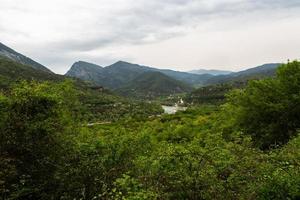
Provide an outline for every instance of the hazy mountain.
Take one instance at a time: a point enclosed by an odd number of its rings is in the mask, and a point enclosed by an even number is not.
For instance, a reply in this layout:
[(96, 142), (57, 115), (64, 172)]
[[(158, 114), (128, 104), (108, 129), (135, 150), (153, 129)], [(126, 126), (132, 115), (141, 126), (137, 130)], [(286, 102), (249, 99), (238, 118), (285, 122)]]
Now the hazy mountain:
[(237, 81), (242, 82), (252, 79), (260, 79), (266, 77), (275, 75), (276, 70), (280, 65), (280, 63), (268, 63), (270, 64), (266, 64), (256, 67), (252, 68), (238, 72), (232, 73), (227, 75), (223, 75), (215, 76), (206, 81), (206, 85), (222, 83), (235, 82)]
[(99, 84), (98, 81), (99, 79), (103, 79), (104, 77), (102, 76), (103, 68), (100, 66), (90, 63), (82, 61), (78, 61), (73, 64), (71, 68), (67, 73), (66, 75), (71, 77), (75, 77), (85, 81), (89, 81), (97, 83), (98, 85), (102, 85), (101, 82)]
[(8, 58), (17, 62), (27, 65), (29, 65), (34, 68), (37, 69), (50, 73), (52, 73), (49, 69), (33, 60), (17, 52), (1, 43), (0, 44), (0, 55)]
[(203, 69), (200, 69), (196, 70), (192, 70), (187, 72), (189, 73), (198, 74), (202, 75), (200, 74), (210, 74), (215, 76), (218, 75), (226, 75), (232, 73), (232, 71), (216, 70), (209, 70)]
[(165, 69), (155, 69), (155, 70), (165, 74), (175, 79), (186, 83), (192, 86), (199, 86), (203, 85), (206, 81), (213, 77), (213, 75), (208, 74), (204, 74), (198, 75), (200, 74), (195, 74), (184, 72), (176, 71)]
[(27, 80), (48, 81), (59, 81), (64, 79), (64, 76), (60, 75), (58, 75), (39, 69), (33, 68), (32, 66), (26, 65), (20, 63), (3, 56), (0, 56), (0, 88), (7, 87), (12, 83), (13, 83), (19, 80)]
[(191, 85), (200, 85), (212, 77), (212, 75), (206, 74), (200, 75), (183, 72), (176, 71), (163, 69), (159, 69), (130, 63), (122, 61), (120, 61), (108, 66), (103, 68), (99, 66), (95, 66), (95, 65), (84, 62), (78, 62), (74, 64), (71, 68), (65, 75), (75, 77), (85, 80), (92, 81), (100, 85), (110, 88), (115, 89), (123, 86), (145, 72), (153, 71), (160, 72), (168, 76)]
[(169, 96), (167, 95), (182, 93), (189, 92), (193, 89), (190, 86), (182, 82), (168, 76), (160, 72), (156, 72), (150, 71), (142, 74), (128, 83), (124, 86), (116, 90), (118, 93), (124, 96), (141, 98), (145, 98), (149, 99), (161, 96)]

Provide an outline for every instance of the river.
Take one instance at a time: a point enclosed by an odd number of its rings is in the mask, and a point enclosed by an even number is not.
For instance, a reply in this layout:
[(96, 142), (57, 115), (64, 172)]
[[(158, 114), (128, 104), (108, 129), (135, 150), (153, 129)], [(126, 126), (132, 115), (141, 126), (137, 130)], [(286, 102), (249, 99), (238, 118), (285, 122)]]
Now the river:
[(178, 111), (183, 111), (187, 109), (187, 107), (175, 106), (168, 106), (162, 105), (162, 109), (163, 108), (165, 114), (174, 114)]

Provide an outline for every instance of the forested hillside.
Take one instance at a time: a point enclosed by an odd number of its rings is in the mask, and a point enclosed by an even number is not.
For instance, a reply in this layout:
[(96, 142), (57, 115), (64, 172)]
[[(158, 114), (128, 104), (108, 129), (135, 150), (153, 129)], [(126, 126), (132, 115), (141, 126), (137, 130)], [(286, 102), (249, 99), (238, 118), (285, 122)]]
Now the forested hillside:
[(192, 91), (192, 87), (187, 84), (184, 83), (172, 78), (167, 76), (160, 72), (146, 72), (133, 80), (122, 87), (116, 90), (118, 93), (124, 96), (140, 99), (154, 99), (160, 97), (165, 97), (170, 95), (174, 95), (182, 93), (186, 93)]
[(211, 78), (207, 81), (205, 85), (193, 90), (191, 93), (187, 93), (184, 98), (187, 103), (192, 104), (218, 103), (224, 103), (225, 95), (230, 91), (234, 89), (240, 89), (246, 87), (249, 81), (263, 79), (273, 77), (276, 75), (276, 69), (281, 65), (278, 63), (273, 63), (271, 64), (266, 64), (256, 67), (252, 68), (242, 71), (233, 73), (226, 75), (215, 76)]
[(74, 83), (75, 91), (81, 104), (80, 109), (84, 115), (86, 120), (91, 122), (108, 121), (108, 122), (117, 120), (121, 118), (126, 118), (132, 116), (146, 117), (162, 113), (161, 106), (154, 103), (149, 103), (145, 102), (128, 100), (119, 96), (111, 91), (100, 86), (96, 86), (92, 83), (84, 82), (78, 79), (72, 79), (69, 77), (46, 72), (43, 70), (36, 69), (28, 65), (25, 65), (4, 57), (0, 57), (0, 91), (7, 93), (14, 85), (23, 81), (32, 81), (41, 83), (46, 81), (50, 84), (55, 83), (60, 83), (67, 81)]
[[(221, 105), (211, 104), (190, 107), (185, 111), (170, 115), (143, 117), (132, 115), (110, 123), (88, 124), (86, 118), (86, 111), (82, 111), (82, 102), (76, 88), (71, 82), (52, 83), (48, 82), (21, 82), (0, 95), (0, 193), (2, 199), (147, 199), (229, 199), (291, 199), (296, 200), (300, 198), (300, 115), (300, 62), (295, 61), (279, 66), (275, 77), (261, 80), (250, 81), (245, 87), (227, 93), (225, 103)], [(94, 88), (97, 92), (101, 88)]]
[(52, 74), (54, 73), (49, 73), (43, 70), (38, 70), (28, 65), (21, 64), (10, 59), (2, 56), (0, 56), (0, 86), (1, 88), (5, 87), (6, 88), (13, 83), (14, 83), (21, 80), (29, 80), (50, 81), (59, 81), (63, 80), (63, 76)]

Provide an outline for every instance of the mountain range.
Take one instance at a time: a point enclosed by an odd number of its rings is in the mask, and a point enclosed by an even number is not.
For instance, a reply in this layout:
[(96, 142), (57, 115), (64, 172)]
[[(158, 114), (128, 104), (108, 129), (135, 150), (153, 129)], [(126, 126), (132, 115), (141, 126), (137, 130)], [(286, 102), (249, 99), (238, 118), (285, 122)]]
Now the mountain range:
[[(241, 82), (246, 82), (250, 79), (258, 79), (274, 75), (276, 70), (280, 63), (276, 63), (266, 64), (246, 70), (238, 72), (233, 72), (217, 70), (203, 70), (191, 72), (183, 72), (166, 69), (161, 69), (120, 61), (106, 67), (82, 61), (75, 62), (65, 76), (61, 75), (57, 75), (41, 64), (31, 59), (0, 43), (0, 84), (8, 83), (11, 80), (24, 79), (31, 80), (35, 79), (40, 80), (61, 80), (70, 77), (89, 82), (93, 85), (105, 87), (125, 96), (140, 97), (154, 97), (162, 95), (168, 95), (176, 93), (182, 93), (189, 92), (195, 87), (226, 83)], [(221, 73), (222, 75), (217, 75)]]
[[(187, 72), (182, 72), (164, 69), (159, 69), (126, 62), (122, 61), (119, 61), (107, 67), (103, 67), (93, 64), (86, 62), (80, 61), (75, 63), (74, 63), (70, 69), (66, 74), (68, 76), (75, 77), (86, 81), (90, 81), (94, 83), (114, 90), (125, 87), (128, 83), (134, 81), (137, 77), (146, 72), (159, 72), (163, 74), (168, 76), (173, 79), (194, 87), (225, 83), (242, 82), (247, 82), (247, 80), (258, 79), (274, 75), (277, 67), (281, 64), (279, 63), (272, 63), (263, 65), (238, 72), (234, 72), (217, 70), (200, 70), (199, 73), (203, 72), (207, 72), (207, 74), (198, 74)], [(224, 75), (213, 75), (216, 74), (220, 74), (220, 73)]]
[(206, 81), (205, 85), (210, 85), (224, 83), (244, 82), (248, 80), (255, 79), (260, 79), (265, 77), (274, 76), (277, 68), (282, 64), (280, 63), (268, 63), (270, 64), (265, 64), (245, 70), (233, 73), (227, 75), (223, 75), (215, 76)]
[(206, 74), (198, 75), (185, 72), (181, 72), (172, 70), (164, 69), (159, 69), (136, 64), (129, 63), (124, 61), (119, 61), (109, 66), (104, 67), (86, 62), (82, 61), (77, 61), (79, 62), (74, 63), (70, 69), (65, 75), (82, 79), (82, 80), (91, 81), (99, 85), (112, 89), (116, 89), (122, 87), (129, 82), (133, 80), (143, 73), (152, 71), (153, 72), (160, 72), (172, 78), (186, 83), (190, 85), (202, 85), (206, 81), (214, 75)]

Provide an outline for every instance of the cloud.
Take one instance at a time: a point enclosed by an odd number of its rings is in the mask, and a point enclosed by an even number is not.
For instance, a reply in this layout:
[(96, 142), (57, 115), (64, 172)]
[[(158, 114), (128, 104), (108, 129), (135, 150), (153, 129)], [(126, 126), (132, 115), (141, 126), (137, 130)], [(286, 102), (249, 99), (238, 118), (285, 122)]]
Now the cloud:
[[(0, 0), (0, 37), (3, 43), (9, 44), (29, 56), (35, 58), (55, 71), (60, 72), (66, 71), (72, 61), (78, 60), (80, 56), (87, 59), (92, 59), (102, 64), (106, 64), (111, 61), (126, 58), (137, 61), (148, 60), (151, 55), (134, 55), (133, 49), (139, 48), (140, 53), (150, 47), (159, 50), (164, 43), (168, 41), (180, 40), (189, 36), (199, 34), (194, 40), (201, 40), (208, 35), (215, 35), (216, 32), (220, 33), (233, 30), (241, 30), (248, 31), (249, 27), (265, 26), (274, 21), (278, 21), (279, 26), (283, 18), (294, 19), (300, 18), (300, 0), (175, 0), (138, 0), (89, 0), (85, 1), (75, 0), (46, 0), (42, 1), (38, 0)], [(204, 45), (194, 52), (190, 52), (191, 57), (197, 55), (197, 51), (202, 51), (210, 47)], [(166, 62), (162, 57), (153, 62), (158, 65)], [(182, 61), (178, 63), (186, 63), (186, 57), (182, 55)], [(213, 55), (201, 55), (211, 59)], [(189, 48), (183, 44), (179, 48)], [(165, 47), (167, 52), (170, 47)], [(237, 37), (229, 35), (225, 37)], [(170, 53), (175, 49), (169, 49)], [(172, 63), (171, 59), (166, 63)], [(227, 57), (225, 52), (223, 57)], [(206, 61), (203, 65), (209, 63)]]

